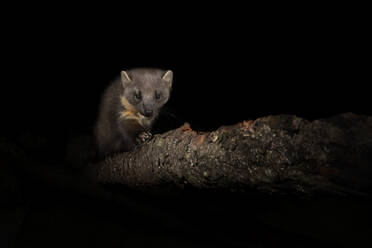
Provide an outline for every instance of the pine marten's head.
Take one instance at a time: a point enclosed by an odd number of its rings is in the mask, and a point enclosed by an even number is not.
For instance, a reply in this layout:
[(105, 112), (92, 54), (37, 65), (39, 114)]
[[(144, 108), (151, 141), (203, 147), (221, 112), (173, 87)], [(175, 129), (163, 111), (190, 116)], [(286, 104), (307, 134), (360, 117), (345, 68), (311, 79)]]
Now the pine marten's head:
[(158, 69), (144, 69), (134, 69), (126, 71), (121, 71), (121, 78), (122, 92), (121, 101), (128, 115), (141, 115), (148, 118), (156, 117), (158, 115), (161, 108), (169, 99), (173, 77), (173, 73), (171, 70), (165, 71)]

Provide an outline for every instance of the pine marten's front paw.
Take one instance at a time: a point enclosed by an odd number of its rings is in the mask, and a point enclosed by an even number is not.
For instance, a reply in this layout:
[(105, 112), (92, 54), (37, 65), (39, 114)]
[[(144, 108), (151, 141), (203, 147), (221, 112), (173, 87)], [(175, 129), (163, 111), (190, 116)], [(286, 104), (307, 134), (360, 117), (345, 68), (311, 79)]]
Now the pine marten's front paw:
[(142, 132), (138, 135), (137, 139), (137, 143), (140, 144), (145, 142), (151, 139), (152, 138), (152, 134), (150, 132), (146, 131), (143, 132)]

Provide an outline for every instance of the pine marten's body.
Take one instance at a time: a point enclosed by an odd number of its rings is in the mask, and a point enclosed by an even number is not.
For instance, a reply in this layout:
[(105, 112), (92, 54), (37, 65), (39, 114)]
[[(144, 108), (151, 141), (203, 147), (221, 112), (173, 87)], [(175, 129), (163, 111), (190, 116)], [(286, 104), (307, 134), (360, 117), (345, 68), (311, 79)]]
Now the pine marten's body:
[(151, 136), (150, 131), (153, 124), (162, 106), (166, 103), (169, 98), (172, 84), (173, 72), (156, 69), (133, 69), (121, 72), (121, 77), (113, 82), (106, 90), (102, 98), (100, 106), (98, 119), (95, 128), (95, 134), (100, 158), (115, 152), (128, 151), (132, 150), (139, 140), (143, 141)]

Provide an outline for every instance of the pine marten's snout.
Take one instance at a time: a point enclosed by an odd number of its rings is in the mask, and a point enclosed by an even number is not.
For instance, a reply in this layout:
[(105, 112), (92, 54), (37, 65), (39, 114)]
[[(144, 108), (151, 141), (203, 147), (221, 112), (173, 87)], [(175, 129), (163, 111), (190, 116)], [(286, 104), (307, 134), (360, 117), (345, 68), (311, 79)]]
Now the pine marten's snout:
[(153, 115), (153, 110), (148, 109), (144, 111), (144, 116), (147, 117), (152, 117)]

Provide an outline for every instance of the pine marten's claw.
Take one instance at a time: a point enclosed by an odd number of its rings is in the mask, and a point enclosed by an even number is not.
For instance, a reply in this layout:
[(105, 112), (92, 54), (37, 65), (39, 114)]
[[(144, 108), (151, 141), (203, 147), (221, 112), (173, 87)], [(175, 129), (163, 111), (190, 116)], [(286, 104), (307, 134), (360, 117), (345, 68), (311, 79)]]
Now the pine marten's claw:
[(151, 139), (152, 138), (152, 134), (150, 132), (146, 131), (145, 131), (141, 133), (140, 133), (137, 138), (137, 142), (139, 143), (143, 143)]

